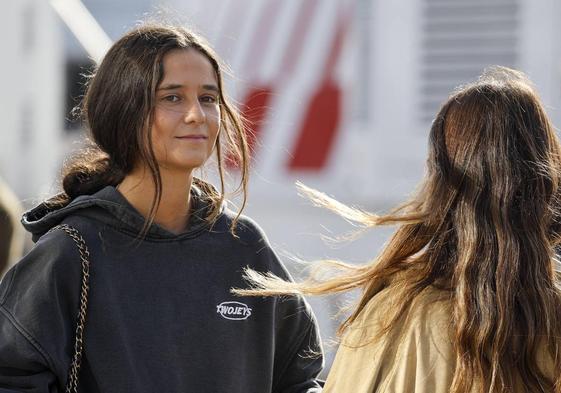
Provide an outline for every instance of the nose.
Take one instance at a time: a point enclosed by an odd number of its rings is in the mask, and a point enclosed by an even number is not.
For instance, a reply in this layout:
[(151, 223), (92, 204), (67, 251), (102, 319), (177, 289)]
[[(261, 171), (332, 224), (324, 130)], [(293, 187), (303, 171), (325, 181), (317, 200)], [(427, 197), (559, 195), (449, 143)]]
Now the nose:
[(203, 124), (206, 120), (206, 115), (204, 111), (199, 102), (195, 102), (188, 107), (184, 117), (184, 122), (188, 124), (191, 123), (199, 124)]

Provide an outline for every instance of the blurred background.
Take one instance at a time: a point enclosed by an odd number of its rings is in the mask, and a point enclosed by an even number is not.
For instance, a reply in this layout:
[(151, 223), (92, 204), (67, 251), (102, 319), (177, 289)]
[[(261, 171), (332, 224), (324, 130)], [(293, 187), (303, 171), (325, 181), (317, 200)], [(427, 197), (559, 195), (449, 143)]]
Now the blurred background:
[[(226, 87), (247, 118), (252, 121), (254, 159), (249, 204), (246, 211), (262, 225), (275, 248), (297, 277), (303, 274), (294, 259), (311, 260), (333, 258), (362, 264), (375, 256), (393, 229), (381, 228), (367, 232), (352, 243), (326, 243), (323, 237), (344, 235), (357, 228), (330, 213), (316, 208), (298, 196), (293, 182), (299, 180), (346, 203), (376, 212), (384, 212), (410, 195), (423, 173), (429, 127), (440, 104), (454, 87), (474, 79), (488, 65), (503, 65), (523, 70), (534, 81), (555, 124), (559, 124), (561, 93), (561, 23), (561, 2), (553, 0), (134, 0), (16, 0), (0, 4), (0, 34), (3, 49), (0, 70), (0, 178), (14, 193), (9, 199), (15, 210), (29, 207), (56, 191), (61, 162), (83, 143), (84, 133), (81, 123), (72, 117), (72, 108), (80, 102), (85, 78), (110, 43), (143, 19), (161, 18), (189, 25), (207, 38), (232, 71)], [(334, 317), (342, 304), (352, 301), (352, 296), (310, 299), (319, 320), (326, 346), (328, 368), (336, 348), (331, 342), (340, 319)]]

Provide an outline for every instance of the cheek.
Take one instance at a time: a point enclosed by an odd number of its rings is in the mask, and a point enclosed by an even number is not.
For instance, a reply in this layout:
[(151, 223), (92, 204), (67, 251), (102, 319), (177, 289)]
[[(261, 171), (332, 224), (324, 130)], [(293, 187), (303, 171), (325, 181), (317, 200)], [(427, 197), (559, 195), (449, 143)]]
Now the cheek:
[(157, 159), (160, 160), (166, 157), (167, 153), (166, 141), (170, 133), (171, 126), (169, 116), (161, 111), (156, 110), (154, 114), (154, 120), (152, 126), (151, 132), (151, 136), (150, 136), (153, 148)]
[(153, 128), (157, 130), (159, 133), (163, 133), (170, 129), (175, 122), (177, 122), (177, 119), (181, 117), (181, 115), (170, 111), (162, 110), (157, 108), (154, 112), (154, 117)]
[(154, 121), (152, 127), (152, 142), (155, 144), (159, 144), (163, 143), (166, 137), (173, 136), (174, 130), (181, 121), (182, 115), (179, 113), (156, 109), (154, 113)]
[(151, 139), (154, 149), (158, 150), (160, 149), (164, 139), (163, 131), (165, 128), (164, 123), (162, 117), (155, 114), (154, 121), (152, 125), (151, 134)]

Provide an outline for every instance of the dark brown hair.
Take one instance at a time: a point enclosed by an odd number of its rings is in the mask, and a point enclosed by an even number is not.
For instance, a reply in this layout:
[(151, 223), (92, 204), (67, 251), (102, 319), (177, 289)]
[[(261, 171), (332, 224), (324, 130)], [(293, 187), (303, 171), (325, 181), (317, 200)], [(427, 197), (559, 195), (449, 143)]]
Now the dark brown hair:
[[(452, 339), (456, 354), (456, 365), (451, 393), (468, 392), (472, 386), (483, 392), (511, 392), (521, 388), (525, 392), (561, 392), (561, 294), (555, 252), (561, 236), (561, 148), (558, 138), (534, 89), (522, 73), (502, 67), (496, 67), (485, 72), (478, 81), (460, 88), (452, 94), (437, 114), (430, 132), (428, 172), (419, 190), (412, 199), (384, 217), (344, 206), (315, 190), (303, 189), (316, 204), (327, 207), (368, 227), (383, 224), (399, 224), (398, 228), (382, 252), (370, 265), (358, 266), (326, 261), (321, 266), (337, 266), (340, 274), (326, 280), (316, 275), (302, 283), (287, 283), (273, 276), (247, 271), (254, 285), (253, 290), (237, 292), (254, 295), (291, 293), (324, 294), (362, 288), (363, 294), (354, 312), (342, 325), (341, 332), (352, 324), (373, 296), (385, 287), (395, 288), (397, 306), (390, 311), (382, 336), (406, 313), (414, 298), (430, 285), (449, 292), (452, 305)], [(552, 375), (546, 375), (537, 363), (537, 357), (545, 352), (551, 363)]]
[(93, 193), (108, 185), (118, 185), (138, 162), (146, 163), (156, 188), (156, 193), (143, 233), (147, 230), (153, 219), (162, 195), (160, 172), (153, 149), (150, 136), (155, 103), (155, 92), (163, 77), (163, 58), (170, 51), (176, 49), (194, 49), (203, 54), (210, 62), (215, 72), (218, 83), (221, 127), (216, 147), (216, 151), (221, 187), (219, 193), (209, 184), (200, 179), (194, 179), (195, 184), (200, 187), (212, 202), (212, 208), (207, 219), (215, 220), (225, 196), (225, 178), (223, 161), (222, 142), (231, 151), (231, 155), (240, 169), (240, 183), (237, 191), (243, 191), (243, 200), (240, 212), (245, 207), (248, 176), (249, 158), (245, 131), (239, 113), (229, 102), (224, 92), (222, 76), (223, 68), (217, 56), (206, 42), (194, 33), (183, 27), (160, 24), (146, 23), (130, 31), (112, 46), (90, 78), (82, 106), (82, 114), (89, 129), (94, 147), (83, 151), (66, 165), (63, 176), (64, 193), (59, 202), (64, 203), (80, 195)]

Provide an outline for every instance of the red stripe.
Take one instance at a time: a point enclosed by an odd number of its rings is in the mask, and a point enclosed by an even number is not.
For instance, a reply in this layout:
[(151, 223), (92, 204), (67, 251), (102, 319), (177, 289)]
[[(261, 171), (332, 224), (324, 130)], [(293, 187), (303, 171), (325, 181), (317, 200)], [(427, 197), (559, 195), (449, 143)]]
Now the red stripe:
[(258, 147), (263, 134), (264, 122), (266, 120), (272, 98), (275, 93), (275, 86), (281, 78), (281, 75), (291, 75), (293, 69), (298, 59), (303, 48), (303, 38), (307, 33), (307, 29), (309, 25), (309, 21), (317, 4), (317, 0), (306, 0), (302, 2), (295, 22), (291, 30), (291, 34), (286, 47), (279, 74), (273, 83), (257, 85), (250, 90), (246, 96), (242, 108), (242, 115), (247, 120), (249, 131), (246, 135), (248, 140), (248, 144), (252, 154), (256, 153)]
[[(267, 44), (269, 43), (275, 23), (278, 19), (278, 14), (283, 1), (277, 0), (268, 0), (262, 9), (259, 21), (256, 29), (252, 37), (252, 40), (244, 66), (242, 69), (245, 74), (251, 78), (258, 80), (258, 71), (266, 55)], [(269, 92), (267, 88), (257, 86), (251, 89), (243, 101), (241, 108), (242, 116), (246, 121), (246, 136), (250, 152), (254, 153), (260, 136), (262, 123), (265, 118), (268, 107), (269, 97)], [(225, 161), (227, 166), (232, 168), (237, 167), (237, 162), (232, 154), (228, 154)]]
[(262, 136), (261, 133), (268, 110), (269, 110), (272, 93), (271, 89), (266, 86), (254, 88), (248, 95), (245, 100), (243, 115), (246, 120), (247, 120), (249, 129), (246, 135), (251, 152), (254, 154)]
[(337, 15), (337, 26), (326, 61), (321, 84), (313, 94), (301, 125), (294, 150), (288, 164), (289, 170), (320, 170), (325, 167), (333, 149), (340, 126), (342, 97), (340, 86), (335, 80), (334, 75), (335, 68), (340, 58), (347, 28), (350, 23), (350, 10)]
[(334, 83), (330, 80), (327, 80), (316, 93), (310, 101), (309, 108), (301, 125), (301, 129), (293, 155), (288, 165), (290, 170), (320, 170), (326, 166), (328, 158), (332, 150), (339, 126), (341, 115), (340, 107), (341, 105), (341, 95), (339, 86)]

